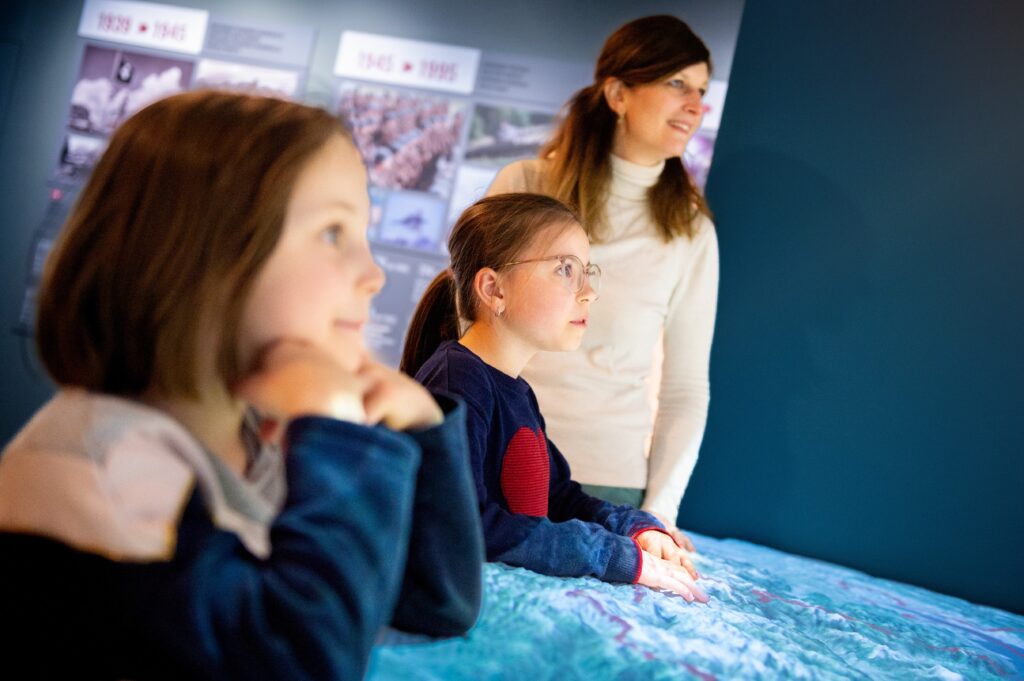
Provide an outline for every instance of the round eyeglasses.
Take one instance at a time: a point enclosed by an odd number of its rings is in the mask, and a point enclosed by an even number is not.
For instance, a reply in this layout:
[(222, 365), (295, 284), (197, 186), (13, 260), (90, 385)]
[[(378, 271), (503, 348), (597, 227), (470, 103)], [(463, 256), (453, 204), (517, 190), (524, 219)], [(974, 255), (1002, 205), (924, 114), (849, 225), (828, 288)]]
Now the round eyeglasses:
[(562, 279), (567, 288), (576, 294), (581, 293), (588, 282), (593, 290), (596, 298), (599, 292), (601, 272), (600, 266), (592, 263), (586, 265), (575, 255), (569, 254), (565, 255), (557, 255), (540, 258), (515, 261), (503, 264), (501, 268), (530, 263), (540, 262), (557, 261), (558, 264), (553, 273)]

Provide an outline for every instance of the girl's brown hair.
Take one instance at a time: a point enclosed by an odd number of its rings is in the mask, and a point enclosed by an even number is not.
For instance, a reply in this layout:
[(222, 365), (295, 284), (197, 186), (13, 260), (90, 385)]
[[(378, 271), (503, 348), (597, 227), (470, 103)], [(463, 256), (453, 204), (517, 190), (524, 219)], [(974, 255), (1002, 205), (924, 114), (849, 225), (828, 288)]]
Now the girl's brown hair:
[[(705, 63), (711, 70), (711, 58), (708, 48), (686, 23), (673, 16), (660, 15), (638, 19), (622, 26), (606, 40), (596, 65), (593, 84), (578, 91), (569, 101), (565, 118), (549, 142), (541, 149), (540, 158), (549, 160), (550, 166), (544, 190), (578, 211), (593, 241), (599, 241), (605, 221), (604, 209), (611, 172), (610, 158), (617, 117), (606, 101), (603, 89), (606, 79), (615, 78), (628, 87), (653, 83), (694, 64)], [(711, 215), (706, 201), (687, 173), (680, 158), (669, 158), (655, 186), (647, 191), (653, 218), (665, 242), (684, 234), (692, 237), (699, 214)]]
[(444, 340), (457, 340), (460, 336), (460, 320), (476, 321), (477, 309), (474, 293), (474, 278), (481, 268), (497, 269), (514, 260), (533, 243), (534, 239), (548, 227), (579, 225), (579, 217), (560, 201), (543, 195), (526, 193), (508, 193), (480, 199), (464, 211), (454, 226), (448, 241), (451, 263), (449, 268), (441, 272), (427, 288), (410, 322), (400, 364), (400, 370), (413, 377)]
[[(213, 354), (217, 372), (227, 386), (237, 381), (245, 373), (237, 353), (237, 332), (251, 283), (277, 244), (294, 181), (307, 160), (335, 135), (349, 136), (343, 124), (323, 110), (277, 99), (202, 90), (163, 99), (138, 112), (117, 130), (91, 176), (45, 269), (38, 308), (36, 340), (45, 367), (59, 384), (132, 397), (152, 388), (164, 395), (197, 396), (197, 353)], [(218, 324), (217, 347), (200, 348), (198, 330), (203, 320)]]

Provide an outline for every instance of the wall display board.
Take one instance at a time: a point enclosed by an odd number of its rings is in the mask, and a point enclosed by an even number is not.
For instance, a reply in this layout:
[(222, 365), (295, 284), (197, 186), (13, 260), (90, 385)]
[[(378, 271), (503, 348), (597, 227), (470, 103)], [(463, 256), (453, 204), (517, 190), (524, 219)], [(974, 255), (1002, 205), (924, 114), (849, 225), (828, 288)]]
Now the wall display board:
[(215, 87), (301, 100), (315, 37), (314, 29), (301, 27), (263, 27), (222, 20), (206, 11), (160, 4), (114, 0), (86, 0), (77, 31), (84, 43), (67, 106), (67, 115), (54, 171), (45, 193), (49, 207), (33, 236), (23, 300), (14, 331), (26, 334), (32, 333), (38, 284), (46, 258), (88, 174), (102, 154), (113, 131), (132, 114), (155, 100), (190, 89)]
[[(31, 333), (40, 270), (80, 188), (105, 148), (110, 135), (128, 117), (155, 99), (190, 89), (216, 87), (302, 100), (310, 75), (321, 81), (326, 74), (309, 74), (315, 40), (337, 41), (330, 81), (333, 85), (331, 111), (348, 122), (367, 168), (371, 205), (369, 236), (375, 258), (388, 277), (384, 288), (374, 301), (366, 340), (379, 359), (394, 366), (398, 363), (408, 321), (424, 289), (448, 263), (446, 243), (450, 228), (467, 205), (482, 197), (499, 169), (514, 160), (535, 157), (557, 123), (561, 107), (574, 92), (590, 82), (593, 65), (363, 32), (339, 27), (336, 33), (304, 27), (261, 26), (227, 20), (204, 10), (124, 0), (85, 0), (78, 30), (83, 46), (68, 104), (66, 122), (47, 195), (50, 206), (32, 241), (30, 264), (17, 331)], [(707, 96), (705, 120), (684, 155), (684, 161), (701, 187), (707, 177), (726, 89), (725, 81), (715, 80)]]

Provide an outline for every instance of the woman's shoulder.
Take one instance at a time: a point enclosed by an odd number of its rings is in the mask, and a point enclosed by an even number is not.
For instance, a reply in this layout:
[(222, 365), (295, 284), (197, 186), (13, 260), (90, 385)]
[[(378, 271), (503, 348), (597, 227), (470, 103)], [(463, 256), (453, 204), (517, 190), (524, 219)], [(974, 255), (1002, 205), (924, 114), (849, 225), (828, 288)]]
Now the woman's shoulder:
[(711, 217), (705, 213), (699, 212), (694, 221), (694, 229), (690, 240), (696, 249), (703, 250), (710, 248), (717, 250), (717, 235), (715, 223)]
[(707, 212), (700, 211), (694, 221), (696, 230), (695, 233), (699, 233), (704, 231), (708, 231), (713, 235), (716, 228), (714, 220)]
[(499, 171), (486, 194), (491, 195), (515, 192), (532, 192), (539, 193), (543, 186), (547, 171), (550, 162), (543, 159), (524, 159), (506, 165)]
[(717, 257), (718, 248), (716, 227), (711, 217), (701, 211), (693, 220), (689, 233), (681, 233), (675, 236), (667, 242), (662, 241), (664, 247), (674, 254), (673, 258), (678, 259), (682, 267), (696, 259), (712, 256)]

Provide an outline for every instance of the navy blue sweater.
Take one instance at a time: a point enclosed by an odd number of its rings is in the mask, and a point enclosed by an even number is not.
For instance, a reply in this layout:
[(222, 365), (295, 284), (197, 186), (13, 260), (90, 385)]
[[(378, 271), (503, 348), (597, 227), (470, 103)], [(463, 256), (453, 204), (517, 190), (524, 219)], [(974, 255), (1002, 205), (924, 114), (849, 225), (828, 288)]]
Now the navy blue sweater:
[[(82, 547), (50, 535), (60, 530), (37, 511), (18, 509), (14, 494), (0, 500), (0, 601), (5, 609), (0, 632), (6, 668), (16, 670), (19, 678), (140, 679), (360, 679), (378, 631), (385, 624), (434, 636), (463, 634), (474, 623), (480, 606), (483, 545), (466, 458), (463, 405), (440, 398), (447, 413), (443, 425), (409, 434), (317, 417), (298, 418), (290, 424), (286, 436), (287, 495), (282, 509), (269, 521), (270, 550), (264, 558), (252, 554), (237, 534), (217, 525), (211, 515), (209, 494), (194, 483), (184, 489), (183, 505), (169, 521), (174, 534), (169, 555), (141, 559), (124, 557), (98, 546)], [(181, 461), (172, 446), (154, 445), (167, 456), (143, 458), (127, 470), (102, 452), (53, 457), (31, 443), (62, 425), (86, 418), (100, 400), (85, 398), (71, 408), (42, 414), (0, 459), (0, 486), (40, 484), (54, 492), (35, 499), (61, 513), (63, 483), (78, 485), (83, 467), (98, 456), (97, 476), (113, 469), (130, 471), (142, 485), (146, 469), (174, 472)], [(40, 518), (40, 531), (5, 518)], [(97, 427), (71, 439), (88, 447)], [(128, 434), (151, 446), (146, 433), (138, 429)], [(67, 468), (65, 459), (77, 460), (76, 468)], [(66, 518), (80, 517), (74, 507)]]
[(428, 388), (460, 396), (467, 404), (467, 429), (470, 455), (488, 558), (554, 576), (593, 576), (609, 582), (636, 582), (641, 568), (640, 550), (633, 537), (644, 529), (665, 529), (652, 515), (627, 505), (617, 506), (588, 495), (571, 478), (569, 463), (546, 436), (544, 421), (531, 387), (521, 378), (514, 378), (490, 366), (462, 344), (450, 341), (443, 343), (418, 371), (416, 378)]

